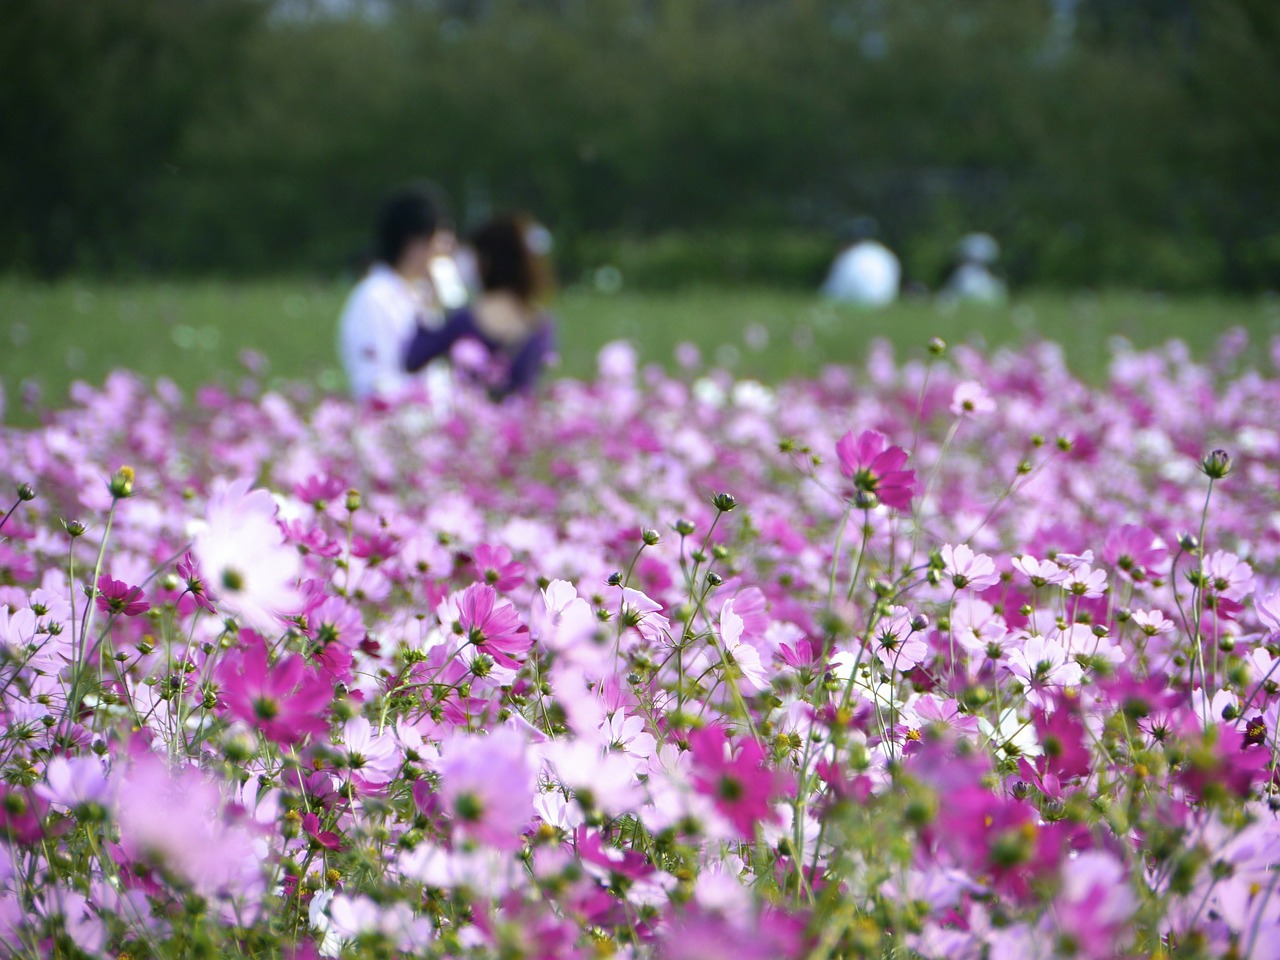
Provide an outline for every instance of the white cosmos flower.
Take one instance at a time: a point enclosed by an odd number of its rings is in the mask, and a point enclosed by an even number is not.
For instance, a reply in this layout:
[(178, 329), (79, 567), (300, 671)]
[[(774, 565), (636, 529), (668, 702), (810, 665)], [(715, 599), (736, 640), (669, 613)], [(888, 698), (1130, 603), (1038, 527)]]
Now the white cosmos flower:
[(240, 480), (216, 486), (206, 511), (206, 525), (195, 534), (193, 549), (208, 588), (222, 610), (235, 616), (242, 624), (266, 634), (279, 633), (279, 618), (297, 612), (303, 602), (297, 586), (300, 564), (296, 549), (286, 543), (276, 520), (277, 504), (266, 490), (250, 490), (250, 480)]

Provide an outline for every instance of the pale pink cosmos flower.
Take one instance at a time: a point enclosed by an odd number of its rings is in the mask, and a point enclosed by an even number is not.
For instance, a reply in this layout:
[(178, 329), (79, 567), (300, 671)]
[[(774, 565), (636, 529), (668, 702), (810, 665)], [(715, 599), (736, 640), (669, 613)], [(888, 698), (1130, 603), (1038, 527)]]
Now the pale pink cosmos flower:
[(49, 918), (60, 917), (67, 935), (79, 949), (90, 956), (99, 956), (107, 942), (107, 931), (106, 924), (84, 895), (74, 890), (56, 886), (43, 891), (35, 902), (37, 912)]
[(951, 412), (957, 416), (972, 416), (985, 415), (993, 412), (996, 408), (995, 402), (984, 387), (976, 381), (969, 380), (961, 382), (956, 386), (950, 407)]
[(121, 780), (117, 790), (118, 822), (121, 848), (133, 859), (160, 864), (184, 879), (202, 896), (242, 898), (242, 904), (255, 903), (264, 889), (261, 858), (253, 842), (254, 837), (245, 827), (229, 823), (224, 817), (222, 800), (217, 785), (194, 766), (170, 771), (159, 757), (143, 754)]
[(328, 902), (329, 925), (326, 931), (345, 941), (351, 941), (363, 935), (379, 934), (385, 937), (402, 953), (418, 953), (435, 938), (434, 926), (424, 917), (415, 917), (412, 907), (404, 901), (383, 906), (364, 895), (351, 896), (340, 892)]
[(1204, 562), (1203, 570), (1213, 590), (1231, 600), (1239, 602), (1254, 589), (1254, 577), (1252, 567), (1234, 554), (1219, 550), (1211, 554)]
[(1064, 588), (1074, 595), (1089, 598), (1101, 597), (1107, 590), (1107, 578), (1104, 570), (1093, 570), (1089, 563), (1080, 563), (1067, 572), (1067, 577), (1062, 581)]
[(606, 741), (608, 749), (639, 758), (649, 758), (653, 753), (657, 742), (654, 736), (646, 731), (643, 718), (616, 712), (608, 716), (600, 731), (602, 739)]
[(1166, 617), (1162, 611), (1158, 610), (1140, 611), (1132, 611), (1131, 619), (1140, 630), (1147, 636), (1169, 633), (1175, 628), (1174, 622)]
[(736, 668), (739, 674), (738, 685), (744, 692), (757, 693), (770, 687), (770, 679), (761, 661), (759, 652), (753, 647), (741, 641), (744, 627), (742, 618), (733, 610), (735, 601), (730, 600), (723, 605), (720, 616), (720, 637), (729, 660)]
[(266, 490), (250, 490), (250, 480), (239, 480), (218, 485), (206, 509), (205, 526), (194, 535), (193, 552), (205, 577), (205, 588), (215, 597), (220, 608), (236, 617), (245, 625), (269, 635), (279, 634), (280, 619), (298, 612), (302, 604), (302, 597), (297, 587), (299, 557), (295, 548), (287, 544), (276, 520), (276, 502)]
[(611, 606), (615, 609), (620, 607), (624, 620), (631, 619), (636, 621), (636, 628), (645, 639), (652, 643), (669, 642), (671, 630), (670, 621), (660, 613), (663, 606), (640, 591), (630, 588), (614, 587), (621, 593), (620, 602), (614, 602)]
[(575, 794), (584, 810), (598, 809), (615, 816), (637, 810), (643, 795), (637, 776), (636, 761), (619, 753), (608, 751), (602, 752), (597, 744), (586, 741), (555, 740), (548, 744), (543, 751), (554, 781)]
[(921, 635), (912, 628), (912, 614), (907, 608), (891, 605), (877, 624), (872, 636), (874, 652), (886, 669), (907, 672), (923, 661), (928, 654), (928, 647)]
[(370, 787), (383, 787), (395, 778), (403, 762), (403, 758), (395, 737), (392, 733), (376, 733), (368, 720), (363, 717), (355, 717), (344, 724), (340, 745), (347, 758), (347, 765), (354, 777)]
[(1029, 635), (1020, 647), (1010, 650), (1005, 659), (1001, 661), (1008, 670), (1023, 681), (1028, 688), (1027, 699), (1037, 706), (1044, 702), (1038, 693), (1044, 687), (1066, 687), (1078, 685), (1083, 678), (1082, 668), (1069, 657), (1067, 649), (1057, 641), (1038, 635)]
[(983, 554), (977, 554), (965, 544), (953, 545), (947, 544), (942, 547), (940, 553), (943, 560), (945, 573), (957, 588), (970, 588), (976, 590), (982, 590), (997, 584), (1000, 578), (990, 557)]
[(1053, 561), (1038, 559), (1029, 555), (1023, 555), (1012, 559), (1012, 566), (1024, 575), (1032, 585), (1037, 587), (1060, 583), (1066, 579), (1068, 572)]
[(438, 767), (441, 776), (440, 795), (458, 830), (464, 835), (503, 850), (513, 850), (521, 847), (521, 837), (533, 814), (535, 774), (527, 741), (510, 728), (501, 728), (486, 736), (458, 733), (441, 743), (441, 758)]
[(1128, 922), (1138, 908), (1138, 901), (1129, 885), (1124, 866), (1112, 854), (1099, 850), (1088, 850), (1067, 861), (1063, 867), (1061, 888), (1048, 913), (1058, 932), (1058, 939), (1069, 938), (1073, 948), (1072, 955), (1087, 960), (1106, 960), (1124, 953), (1132, 938)]
[(1271, 634), (1280, 633), (1280, 589), (1269, 593), (1264, 597), (1255, 597), (1255, 609), (1259, 619)]
[(957, 598), (951, 610), (951, 631), (957, 642), (971, 654), (984, 656), (991, 645), (1002, 646), (1008, 636), (1007, 624), (990, 603), (970, 594), (964, 594)]
[(113, 806), (115, 786), (107, 776), (101, 761), (94, 757), (87, 756), (68, 759), (62, 756), (56, 756), (49, 761), (46, 770), (46, 783), (35, 787), (36, 792), (53, 803), (73, 810), (91, 804), (106, 808)]

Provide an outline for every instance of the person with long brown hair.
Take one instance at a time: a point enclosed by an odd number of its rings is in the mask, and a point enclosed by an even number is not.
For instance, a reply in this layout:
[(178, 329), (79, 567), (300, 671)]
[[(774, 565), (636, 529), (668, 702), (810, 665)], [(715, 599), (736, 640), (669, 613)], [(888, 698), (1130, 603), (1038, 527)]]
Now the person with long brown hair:
[(482, 290), (470, 305), (449, 313), (442, 328), (417, 330), (405, 353), (405, 370), (415, 372), (437, 358), (449, 355), (456, 344), (468, 339), (478, 342), (486, 351), (491, 362), (486, 382), (494, 398), (530, 390), (553, 354), (555, 322), (545, 307), (554, 285), (547, 252), (550, 237), (545, 228), (525, 215), (504, 215), (491, 220), (473, 232), (469, 242), (474, 252)]

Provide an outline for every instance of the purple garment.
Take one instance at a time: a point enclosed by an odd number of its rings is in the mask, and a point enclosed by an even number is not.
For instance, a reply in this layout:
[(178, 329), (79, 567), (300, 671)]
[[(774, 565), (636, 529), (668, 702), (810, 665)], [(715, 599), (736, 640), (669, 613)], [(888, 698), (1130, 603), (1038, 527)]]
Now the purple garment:
[(506, 373), (490, 391), (498, 397), (531, 389), (554, 349), (554, 322), (549, 315), (540, 315), (538, 325), (530, 336), (520, 345), (507, 345), (482, 333), (471, 307), (464, 307), (448, 314), (445, 323), (437, 329), (418, 328), (406, 350), (404, 365), (407, 371), (416, 372), (438, 357), (447, 356), (457, 342), (467, 338), (472, 338), (484, 346), (493, 360), (507, 364)]

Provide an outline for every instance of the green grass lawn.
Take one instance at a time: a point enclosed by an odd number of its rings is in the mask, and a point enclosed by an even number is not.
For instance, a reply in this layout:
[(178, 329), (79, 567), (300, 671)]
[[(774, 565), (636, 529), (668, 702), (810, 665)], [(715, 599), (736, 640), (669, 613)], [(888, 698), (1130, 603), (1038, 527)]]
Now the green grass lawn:
[[(726, 365), (741, 375), (770, 380), (815, 372), (827, 363), (860, 362), (872, 338), (886, 337), (904, 354), (922, 354), (929, 337), (996, 346), (1041, 338), (1062, 342), (1073, 369), (1092, 381), (1104, 377), (1109, 339), (1118, 335), (1145, 347), (1177, 336), (1203, 357), (1222, 333), (1234, 326), (1246, 327), (1257, 347), (1280, 330), (1280, 301), (1261, 299), (1176, 299), (1124, 293), (1093, 295), (1036, 294), (1015, 298), (1008, 306), (947, 309), (930, 302), (904, 302), (878, 313), (833, 306), (802, 292), (750, 289), (695, 289), (678, 293), (601, 293), (571, 288), (558, 301), (563, 376), (590, 377), (599, 346), (620, 337), (634, 341), (643, 359), (671, 365), (675, 346), (683, 340), (698, 345), (706, 361)], [(167, 375), (183, 387), (224, 379), (238, 367), (237, 355), (247, 347), (265, 355), (275, 378), (309, 378), (334, 391), (343, 388), (334, 348), (336, 321), (347, 292), (346, 286), (299, 281), (106, 284), (72, 281), (51, 285), (0, 279), (0, 380), (4, 383), (7, 423), (22, 417), (17, 399), (22, 383), (39, 384), (47, 407), (60, 404), (74, 379), (99, 383), (112, 368), (127, 367), (149, 377)]]

